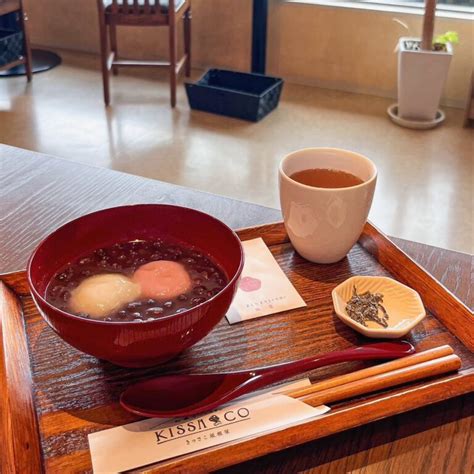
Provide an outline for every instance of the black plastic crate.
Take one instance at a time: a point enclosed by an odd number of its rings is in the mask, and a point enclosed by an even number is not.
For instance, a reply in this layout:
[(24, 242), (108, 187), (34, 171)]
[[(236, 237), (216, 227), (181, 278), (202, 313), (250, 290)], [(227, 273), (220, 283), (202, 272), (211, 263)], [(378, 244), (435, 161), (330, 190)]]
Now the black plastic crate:
[(19, 59), (23, 56), (23, 51), (24, 47), (23, 42), (23, 32), (7, 29), (0, 29), (0, 67), (4, 66)]
[(277, 107), (283, 85), (283, 79), (252, 73), (244, 73), (218, 69), (209, 69), (197, 83), (185, 83), (190, 108), (251, 121), (259, 121)]

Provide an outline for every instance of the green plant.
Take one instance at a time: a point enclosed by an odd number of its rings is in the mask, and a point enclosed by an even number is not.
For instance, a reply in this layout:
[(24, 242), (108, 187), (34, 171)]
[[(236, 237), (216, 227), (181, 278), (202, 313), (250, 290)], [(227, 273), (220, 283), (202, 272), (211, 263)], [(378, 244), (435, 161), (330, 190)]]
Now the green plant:
[(446, 51), (448, 42), (454, 44), (458, 42), (458, 36), (456, 32), (449, 31), (442, 35), (439, 35), (433, 42), (433, 37), (435, 18), (436, 6), (437, 0), (425, 0), (425, 5), (423, 23), (421, 46), (421, 50), (426, 51)]
[(454, 44), (458, 44), (459, 42), (459, 37), (457, 32), (453, 31), (448, 31), (443, 34), (439, 35), (435, 38), (434, 43), (446, 45), (448, 43)]

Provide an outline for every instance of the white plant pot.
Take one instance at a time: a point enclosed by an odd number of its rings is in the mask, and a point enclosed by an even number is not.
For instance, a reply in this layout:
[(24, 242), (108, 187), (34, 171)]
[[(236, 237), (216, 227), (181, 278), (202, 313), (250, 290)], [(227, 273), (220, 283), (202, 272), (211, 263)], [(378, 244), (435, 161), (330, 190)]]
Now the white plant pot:
[(398, 50), (398, 116), (404, 119), (410, 119), (424, 121), (433, 121), (436, 116), (452, 56), (452, 49), (451, 44), (447, 44), (447, 51), (413, 51), (406, 48), (405, 41), (420, 41), (416, 38), (401, 37), (399, 41)]

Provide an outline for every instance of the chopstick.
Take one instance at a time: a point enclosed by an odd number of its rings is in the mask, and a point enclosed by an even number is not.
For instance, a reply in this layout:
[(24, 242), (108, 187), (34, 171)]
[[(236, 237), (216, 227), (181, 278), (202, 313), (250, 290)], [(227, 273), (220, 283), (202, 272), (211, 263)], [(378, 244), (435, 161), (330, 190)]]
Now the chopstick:
[(454, 353), (453, 349), (448, 345), (444, 345), (435, 348), (420, 352), (398, 359), (347, 374), (335, 377), (315, 383), (310, 386), (295, 390), (283, 392), (283, 394), (290, 396), (293, 398), (298, 398), (337, 386), (363, 379), (380, 374), (410, 366), (445, 356), (450, 355)]
[(451, 355), (446, 356), (390, 371), (354, 381), (313, 393), (298, 397), (302, 401), (312, 406), (317, 406), (334, 402), (380, 390), (425, 378), (431, 377), (458, 370), (461, 366), (461, 359), (452, 353)]

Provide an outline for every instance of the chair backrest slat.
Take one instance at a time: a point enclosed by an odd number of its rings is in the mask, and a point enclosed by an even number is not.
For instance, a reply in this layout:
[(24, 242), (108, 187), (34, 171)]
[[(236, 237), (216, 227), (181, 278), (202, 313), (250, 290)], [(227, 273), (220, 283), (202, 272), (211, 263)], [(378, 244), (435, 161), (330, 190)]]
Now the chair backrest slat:
[(144, 0), (144, 14), (149, 14), (150, 12), (150, 0)]
[[(174, 19), (175, 15), (175, 0), (168, 0), (168, 14), (170, 18), (170, 19)], [(170, 21), (175, 21), (173, 20), (172, 20)]]
[[(150, 15), (162, 14), (160, 0), (111, 0), (110, 9), (110, 13), (124, 15), (124, 14), (139, 15), (143, 14)], [(168, 15), (173, 17), (175, 12), (175, 6), (176, 0), (168, 0)], [(97, 1), (101, 2), (104, 0), (99, 0)]]

